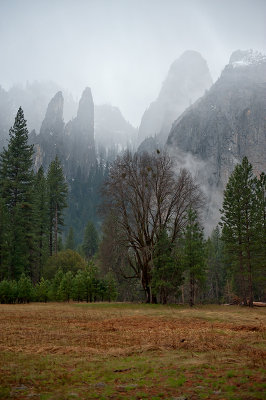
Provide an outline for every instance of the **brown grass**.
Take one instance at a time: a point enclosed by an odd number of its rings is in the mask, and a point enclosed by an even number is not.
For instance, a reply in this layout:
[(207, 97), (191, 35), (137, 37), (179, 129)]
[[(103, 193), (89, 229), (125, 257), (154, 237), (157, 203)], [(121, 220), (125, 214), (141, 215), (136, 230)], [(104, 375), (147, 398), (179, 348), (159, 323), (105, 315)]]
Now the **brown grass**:
[(216, 350), (234, 350), (237, 345), (238, 351), (246, 351), (251, 346), (264, 339), (266, 330), (264, 310), (252, 310), (248, 323), (247, 320), (246, 309), (235, 308), (229, 312), (220, 307), (220, 317), (226, 321), (219, 321), (203, 319), (202, 316), (210, 318), (211, 314), (204, 312), (204, 308), (193, 310), (166, 309), (162, 316), (161, 306), (157, 310), (138, 307), (123, 311), (119, 308), (109, 307), (100, 309), (96, 307), (79, 307), (72, 304), (34, 304), (30, 305), (0, 305), (0, 351), (53, 354), (75, 353), (80, 355), (101, 354), (116, 354), (138, 352), (148, 348), (157, 349), (171, 348), (176, 349), (184, 349), (197, 352)]
[(175, 359), (176, 354), (182, 355), (182, 366), (206, 363), (213, 364), (226, 363), (227, 367), (231, 364), (245, 366), (255, 369), (261, 368), (265, 364), (266, 309), (249, 309), (238, 307), (207, 306), (191, 309), (184, 307), (171, 307), (136, 305), (97, 305), (55, 304), (0, 305), (0, 353), (5, 354), (12, 354), (50, 356), (59, 356), (89, 361), (138, 355), (142, 354), (149, 359), (149, 353), (156, 354), (168, 354), (168, 362), (171, 362), (171, 353)]

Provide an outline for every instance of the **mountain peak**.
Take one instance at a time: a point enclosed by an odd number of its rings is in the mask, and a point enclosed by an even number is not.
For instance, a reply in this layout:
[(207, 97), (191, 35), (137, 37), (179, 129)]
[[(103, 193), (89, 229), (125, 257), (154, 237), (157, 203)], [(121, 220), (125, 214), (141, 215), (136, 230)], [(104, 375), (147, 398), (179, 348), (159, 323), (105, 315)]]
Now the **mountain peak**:
[(149, 107), (143, 115), (139, 129), (139, 143), (146, 138), (157, 135), (160, 142), (164, 144), (171, 128), (173, 122), (180, 116), (182, 112), (203, 95), (206, 90), (210, 88), (212, 80), (207, 63), (198, 51), (188, 50), (183, 53), (180, 57), (173, 62), (163, 83), (159, 94), (157, 98)]
[(45, 135), (50, 134), (50, 135), (57, 134), (62, 134), (64, 129), (63, 114), (64, 99), (61, 91), (60, 91), (55, 94), (55, 95), (51, 100), (48, 105), (44, 120), (43, 121), (41, 128), (40, 133)]
[(93, 111), (94, 105), (91, 90), (89, 87), (86, 87), (83, 92), (80, 99), (77, 114), (77, 118), (82, 120), (86, 120), (83, 122), (93, 122)]

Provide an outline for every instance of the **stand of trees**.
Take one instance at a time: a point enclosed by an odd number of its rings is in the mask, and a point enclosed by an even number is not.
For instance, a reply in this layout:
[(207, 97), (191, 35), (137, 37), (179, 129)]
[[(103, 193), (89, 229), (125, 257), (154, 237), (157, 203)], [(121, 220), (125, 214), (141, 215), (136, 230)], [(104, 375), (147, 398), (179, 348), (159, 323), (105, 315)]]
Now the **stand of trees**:
[(48, 280), (42, 277), (38, 283), (33, 284), (29, 277), (22, 273), (18, 281), (5, 279), (0, 282), (0, 303), (28, 303), (32, 301), (46, 302), (49, 301), (71, 301), (69, 300), (90, 302), (101, 301), (114, 301), (117, 297), (117, 292), (116, 283), (111, 273), (108, 273), (105, 278), (99, 278), (99, 274), (96, 266), (91, 262), (83, 269), (77, 271), (75, 275), (70, 271), (64, 272), (60, 268), (52, 279)]
[[(266, 265), (266, 177), (263, 172), (259, 177), (254, 175), (251, 165), (246, 158), (234, 170), (225, 189), (220, 224), (208, 239), (204, 238), (201, 216), (204, 200), (199, 187), (186, 170), (175, 171), (172, 159), (165, 153), (158, 151), (153, 154), (132, 154), (128, 152), (116, 159), (108, 169), (109, 173), (107, 178), (107, 166), (97, 164), (91, 171), (90, 178), (95, 180), (95, 187), (106, 177), (104, 188), (104, 219), (100, 235), (92, 220), (84, 220), (76, 242), (73, 230), (70, 226), (64, 245), (60, 234), (64, 221), (64, 211), (67, 206), (67, 186), (58, 157), (51, 163), (46, 177), (42, 167), (35, 173), (33, 169), (33, 147), (28, 144), (28, 132), (22, 109), (20, 107), (11, 130), (8, 146), (0, 155), (0, 302), (5, 303), (54, 300), (99, 301), (126, 300), (130, 301), (141, 300), (151, 303), (188, 302), (192, 307), (196, 302), (217, 303), (234, 301), (252, 306), (254, 300), (265, 301)], [(71, 194), (81, 196), (80, 186)], [(92, 196), (101, 197), (93, 191)]]
[(35, 283), (41, 279), (43, 268), (49, 254), (57, 253), (58, 241), (58, 234), (63, 224), (62, 214), (66, 206), (67, 188), (58, 158), (51, 163), (47, 177), (46, 178), (42, 166), (35, 175), (33, 168), (33, 147), (28, 144), (28, 132), (22, 109), (19, 108), (14, 124), (10, 130), (8, 147), (0, 155), (0, 212), (1, 216), (0, 231), (0, 247), (1, 251), (0, 262), (0, 279), (18, 280), (23, 273)]

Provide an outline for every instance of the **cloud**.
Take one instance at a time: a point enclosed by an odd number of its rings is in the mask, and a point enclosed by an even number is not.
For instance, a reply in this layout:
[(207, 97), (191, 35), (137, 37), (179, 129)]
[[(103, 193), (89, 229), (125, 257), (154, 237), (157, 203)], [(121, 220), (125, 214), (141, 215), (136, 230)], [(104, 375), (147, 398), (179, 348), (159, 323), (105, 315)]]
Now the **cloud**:
[(266, 9), (266, 2), (262, 0), (206, 0), (202, 1), (194, 0), (123, 0), (24, 0), (1, 0), (0, 11), (1, 83), (6, 88), (15, 83), (37, 80), (52, 80), (71, 91), (75, 97), (79, 97), (85, 86), (91, 86), (96, 104), (109, 102), (119, 107), (127, 119), (139, 126), (141, 116), (151, 101), (156, 98), (171, 63), (187, 49), (198, 50), (208, 62), (213, 77), (217, 78), (233, 50), (240, 48), (244, 49), (253, 47), (265, 52), (266, 25), (264, 20)]

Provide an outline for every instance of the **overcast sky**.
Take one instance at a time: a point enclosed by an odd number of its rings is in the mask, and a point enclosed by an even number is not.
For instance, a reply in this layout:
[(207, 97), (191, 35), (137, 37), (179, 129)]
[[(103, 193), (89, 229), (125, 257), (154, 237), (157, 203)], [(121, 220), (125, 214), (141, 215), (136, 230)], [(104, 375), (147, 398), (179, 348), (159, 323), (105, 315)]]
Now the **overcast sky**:
[(171, 63), (187, 49), (199, 51), (207, 61), (214, 81), (217, 78), (234, 50), (253, 48), (266, 53), (266, 0), (0, 0), (0, 84), (7, 90), (12, 84), (36, 80), (51, 80), (68, 89), (78, 98), (85, 86), (91, 86), (95, 104), (110, 103), (119, 107), (126, 118), (135, 126), (139, 125), (143, 112), (157, 96)]

